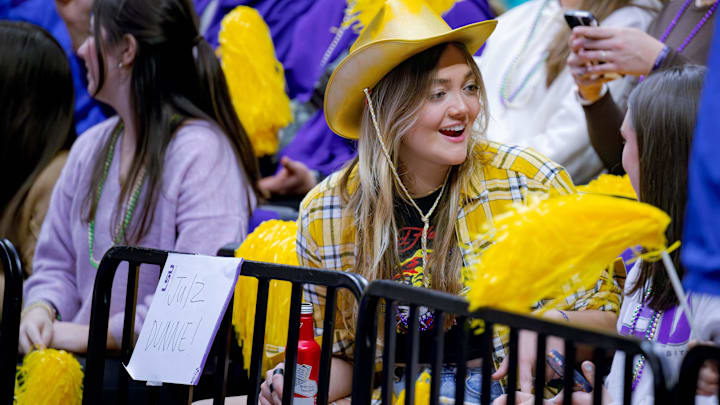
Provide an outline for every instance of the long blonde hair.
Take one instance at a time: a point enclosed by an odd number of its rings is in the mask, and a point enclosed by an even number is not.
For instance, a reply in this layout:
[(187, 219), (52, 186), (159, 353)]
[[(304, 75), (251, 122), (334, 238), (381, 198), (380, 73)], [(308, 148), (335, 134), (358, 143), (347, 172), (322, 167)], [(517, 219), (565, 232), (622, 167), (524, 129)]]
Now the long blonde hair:
[[(388, 73), (372, 90), (371, 101), (376, 110), (376, 116), (383, 141), (388, 148), (394, 165), (402, 177), (403, 168), (398, 158), (400, 145), (403, 137), (415, 123), (427, 97), (431, 82), (437, 71), (436, 67), (442, 53), (448, 45), (455, 46), (461, 51), (477, 82), (481, 107), (478, 123), (481, 128), (473, 132), (468, 143), (468, 155), (464, 163), (451, 168), (447, 185), (434, 217), (436, 234), (425, 274), (432, 273), (431, 288), (457, 294), (462, 288), (461, 272), (462, 256), (458, 248), (455, 227), (463, 190), (468, 190), (473, 171), (479, 169), (475, 166), (482, 162), (483, 154), (478, 145), (484, 135), (487, 124), (487, 100), (480, 72), (464, 45), (459, 43), (445, 43), (431, 48), (408, 59)], [(356, 250), (356, 261), (353, 271), (369, 280), (392, 279), (400, 262), (397, 244), (397, 221), (395, 217), (394, 202), (397, 197), (406, 199), (384, 156), (367, 107), (363, 114), (358, 145), (358, 155), (349, 165), (340, 183), (346, 215), (354, 218), (357, 234), (355, 242)], [(348, 190), (348, 184), (354, 175), (358, 186), (356, 190)]]

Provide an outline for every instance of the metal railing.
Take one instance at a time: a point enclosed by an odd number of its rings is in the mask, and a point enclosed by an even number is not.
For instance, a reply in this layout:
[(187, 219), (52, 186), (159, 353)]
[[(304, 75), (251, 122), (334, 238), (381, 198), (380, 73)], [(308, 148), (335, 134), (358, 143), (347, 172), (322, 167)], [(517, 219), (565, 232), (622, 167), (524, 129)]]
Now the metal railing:
[(248, 404), (257, 404), (261, 381), (262, 356), (264, 351), (265, 315), (267, 310), (269, 286), (271, 280), (290, 281), (292, 285), (287, 341), (285, 353), (285, 368), (282, 401), (283, 405), (290, 405), (293, 401), (297, 355), (297, 346), (299, 338), (300, 310), (304, 283), (325, 287), (325, 306), (319, 375), (317, 404), (327, 404), (328, 395), (336, 304), (339, 289), (345, 289), (359, 301), (367, 283), (364, 278), (356, 274), (291, 266), (245, 261), (242, 268), (242, 275), (258, 278), (258, 287), (250, 367)]
[[(674, 389), (676, 398), (674, 403), (681, 404), (694, 405), (700, 370), (704, 363), (709, 360), (714, 361), (716, 368), (720, 361), (720, 347), (714, 346), (699, 345), (694, 347), (687, 352), (682, 362), (679, 374), (679, 379)], [(720, 403), (720, 397), (716, 396)]]
[[(656, 399), (668, 398), (660, 361), (652, 352), (650, 343), (547, 321), (532, 317), (485, 308), (470, 313), (467, 301), (460, 297), (428, 289), (416, 288), (390, 281), (371, 281), (362, 297), (357, 327), (352, 401), (353, 405), (370, 403), (375, 366), (378, 323), (378, 304), (383, 300), (385, 308), (381, 383), (383, 404), (392, 404), (393, 370), (396, 358), (396, 307), (400, 304), (409, 306), (406, 365), (405, 370), (405, 404), (414, 404), (415, 383), (418, 372), (418, 349), (419, 345), (418, 314), (420, 306), (435, 311), (433, 325), (444, 325), (448, 316), (455, 317), (458, 332), (449, 343), (445, 341), (445, 327), (432, 327), (432, 343), (430, 362), (432, 376), (440, 375), (446, 345), (451, 344), (456, 356), (453, 360), (457, 368), (456, 381), (465, 381), (469, 349), (473, 349), (482, 362), (481, 404), (490, 404), (490, 390), (493, 355), (492, 345), (494, 325), (503, 325), (509, 327), (509, 358), (508, 387), (517, 387), (518, 330), (536, 331), (538, 338), (536, 348), (537, 359), (545, 359), (547, 336), (554, 336), (565, 340), (565, 363), (563, 385), (565, 392), (572, 392), (576, 348), (578, 344), (588, 345), (595, 348), (592, 356), (599, 371), (606, 363), (606, 354), (613, 350), (625, 351), (623, 403), (631, 404), (633, 357), (639, 354), (646, 355), (646, 366), (652, 370)], [(534, 392), (543, 393), (545, 385), (545, 362), (538, 360), (535, 367)], [(484, 320), (484, 332), (477, 335), (463, 327), (471, 318)], [(440, 378), (431, 378), (430, 405), (438, 404), (440, 383)], [(463, 403), (465, 396), (465, 388), (463, 383), (455, 385), (455, 403)], [(593, 402), (600, 405), (602, 389), (594, 389)], [(595, 376), (594, 386), (602, 387), (602, 373), (598, 372)], [(508, 390), (508, 404), (515, 403), (515, 390)], [(542, 404), (542, 394), (535, 397), (535, 404)], [(564, 404), (569, 405), (572, 398), (567, 394), (564, 398)]]
[[(125, 299), (123, 329), (120, 351), (120, 360), (123, 365), (129, 363), (135, 343), (134, 334), (138, 284), (140, 267), (143, 263), (163, 267), (167, 258), (169, 251), (121, 246), (116, 246), (107, 251), (100, 262), (95, 281), (92, 300), (92, 305), (89, 329), (87, 359), (85, 364), (83, 405), (98, 404), (103, 402), (105, 363), (107, 351), (107, 336), (113, 280), (120, 264), (124, 262), (128, 262), (127, 287)], [(128, 391), (130, 383), (130, 377), (120, 364), (116, 404), (128, 404)], [(151, 403), (158, 403), (157, 396), (161, 387), (147, 387)], [(188, 396), (192, 399), (192, 385), (188, 389)]]
[(0, 330), (0, 396), (2, 403), (8, 405), (13, 404), (13, 399), (18, 351), (19, 328), (22, 303), (23, 275), (20, 257), (12, 243), (6, 239), (0, 239), (0, 260), (4, 275), (4, 290), (2, 316), (2, 322)]

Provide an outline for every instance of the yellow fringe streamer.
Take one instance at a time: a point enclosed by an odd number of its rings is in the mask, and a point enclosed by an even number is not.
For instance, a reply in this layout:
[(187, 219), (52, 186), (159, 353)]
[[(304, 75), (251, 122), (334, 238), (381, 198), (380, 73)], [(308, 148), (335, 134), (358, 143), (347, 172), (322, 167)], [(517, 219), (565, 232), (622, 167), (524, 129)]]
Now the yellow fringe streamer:
[[(381, 10), (387, 0), (357, 0), (353, 1), (348, 1), (348, 10), (345, 12), (352, 17), (345, 23), (353, 28), (357, 32), (361, 32), (364, 28), (368, 26), (373, 19)], [(423, 4), (427, 4), (437, 13), (441, 15), (451, 9), (457, 0), (404, 0), (403, 3), (406, 4), (410, 11), (419, 10)]]
[[(249, 260), (297, 266), (296, 245), (297, 224), (291, 221), (270, 220), (262, 223), (250, 234), (236, 251), (235, 256)], [(283, 357), (287, 338), (291, 290), (292, 286), (289, 282), (272, 280), (270, 285), (266, 318), (265, 343), (265, 349), (262, 365), (263, 374), (281, 361)], [(236, 285), (235, 291), (232, 321), (235, 328), (238, 341), (242, 346), (245, 370), (249, 370), (254, 326), (257, 287), (258, 283), (256, 278), (240, 276)]]
[(219, 35), (221, 62), (235, 110), (252, 143), (256, 157), (276, 154), (278, 147), (278, 131), (292, 121), (289, 98), (285, 92), (284, 68), (277, 60), (269, 29), (258, 12), (253, 8), (245, 6), (238, 6), (223, 18)]
[[(431, 376), (429, 372), (425, 369), (418, 377), (415, 384), (415, 405), (425, 405), (430, 403), (430, 398)], [(394, 405), (405, 405), (405, 397), (406, 393), (404, 388), (394, 401)]]
[(633, 263), (638, 260), (641, 259), (646, 262), (656, 262), (662, 260), (662, 253), (665, 252), (669, 254), (678, 249), (681, 245), (681, 241), (677, 241), (672, 244), (665, 250), (653, 251), (643, 253), (639, 251), (634, 247), (631, 247), (631, 249), (636, 256), (627, 261), (628, 264)]
[(603, 174), (586, 185), (578, 186), (577, 190), (582, 193), (590, 193), (612, 195), (638, 199), (635, 190), (634, 190), (627, 174), (622, 176), (607, 174)]
[(604, 269), (624, 250), (631, 246), (642, 246), (651, 251), (665, 250), (666, 242), (664, 232), (670, 221), (669, 215), (650, 205), (625, 199), (595, 194), (579, 194), (532, 201), (528, 207), (517, 207), (511, 212), (496, 219), (495, 226), (494, 244), (483, 253), (479, 261), (472, 266), (468, 297), (471, 309), (487, 306), (523, 313), (529, 312), (533, 304), (543, 299), (552, 299), (562, 297), (580, 288), (595, 284)]
[(15, 405), (70, 405), (81, 404), (83, 390), (82, 386), (83, 380), (83, 369), (73, 355), (63, 350), (49, 349), (44, 349), (31, 352), (24, 357), (22, 366), (18, 366), (15, 387)]

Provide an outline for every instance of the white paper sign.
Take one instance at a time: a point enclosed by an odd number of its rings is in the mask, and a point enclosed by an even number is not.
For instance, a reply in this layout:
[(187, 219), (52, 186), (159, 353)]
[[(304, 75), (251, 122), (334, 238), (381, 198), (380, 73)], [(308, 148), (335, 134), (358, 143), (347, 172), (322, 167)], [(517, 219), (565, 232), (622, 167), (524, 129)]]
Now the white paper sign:
[(197, 385), (211, 346), (236, 284), (243, 259), (169, 253), (168, 257), (151, 304), (129, 363), (125, 368), (134, 380), (192, 385)]

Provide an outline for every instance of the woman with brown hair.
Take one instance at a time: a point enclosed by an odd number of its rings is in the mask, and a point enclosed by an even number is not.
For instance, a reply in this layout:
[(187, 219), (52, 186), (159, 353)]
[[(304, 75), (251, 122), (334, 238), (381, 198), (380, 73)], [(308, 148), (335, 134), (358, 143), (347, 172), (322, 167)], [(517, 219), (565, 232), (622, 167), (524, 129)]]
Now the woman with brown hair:
[[(190, 0), (94, 0), (92, 34), (77, 51), (86, 64), (89, 94), (113, 107), (118, 114), (84, 133), (75, 143), (52, 196), (49, 211), (38, 240), (33, 274), (25, 284), (23, 313), (20, 329), (21, 351), (48, 346), (81, 353), (86, 351), (93, 285), (98, 265), (106, 249), (119, 244), (214, 255), (227, 241), (242, 240), (246, 235), (249, 217), (256, 200), (257, 165), (250, 142), (233, 109), (224, 76), (212, 47), (198, 34), (198, 19)], [(150, 267), (139, 273), (136, 331), (141, 328), (160, 270)], [(115, 282), (110, 311), (108, 341), (115, 348), (122, 335), (125, 285)], [(118, 279), (122, 280), (127, 267), (120, 267)]]
[[(485, 81), (488, 94), (490, 118), (488, 124), (490, 140), (534, 148), (565, 167), (578, 185), (586, 183), (602, 171), (603, 165), (590, 143), (582, 107), (576, 99), (574, 81), (565, 63), (569, 54), (568, 39), (571, 32), (563, 17), (564, 10), (579, 9), (591, 12), (602, 27), (631, 27), (643, 29), (649, 24), (659, 6), (657, 0), (532, 0), (510, 10), (498, 18), (498, 28), (478, 61), (485, 75)], [(627, 85), (622, 78), (609, 83), (618, 97), (623, 96)]]
[[(687, 198), (687, 179), (690, 150), (706, 68), (694, 65), (685, 65), (654, 73), (631, 92), (628, 102), (628, 110), (621, 131), (624, 142), (622, 164), (627, 173), (640, 201), (660, 208), (670, 216), (671, 221), (665, 233), (670, 243), (681, 239)], [(615, 330), (620, 334), (653, 342), (655, 353), (661, 353), (667, 384), (673, 384), (679, 376), (681, 364), (691, 339), (720, 343), (720, 337), (710, 334), (720, 326), (720, 300), (712, 296), (690, 294), (687, 300), (695, 321), (692, 329), (673, 289), (662, 262), (650, 263), (639, 259), (628, 272), (622, 305)], [(631, 384), (633, 405), (654, 404), (652, 370), (645, 366), (644, 356), (637, 356), (633, 361), (632, 378), (624, 377), (625, 354), (618, 351), (615, 355), (605, 384), (602, 404), (619, 404), (623, 395), (623, 382)], [(701, 377), (696, 403), (707, 404), (716, 403), (717, 379), (715, 371), (714, 392), (707, 392), (706, 377)], [(592, 393), (575, 392), (572, 399), (575, 405), (592, 404)], [(680, 262), (680, 250), (669, 253), (680, 278), (684, 275), (684, 269)], [(594, 381), (595, 366), (590, 362), (584, 362), (582, 368), (587, 380)], [(518, 399), (524, 403), (534, 403), (528, 394), (520, 393)], [(562, 404), (562, 395), (547, 403)], [(503, 397), (495, 405), (504, 405)]]
[(51, 192), (67, 157), (67, 153), (76, 137), (73, 122), (74, 93), (70, 66), (62, 48), (52, 36), (42, 28), (23, 22), (0, 21), (0, 98), (2, 102), (0, 110), (0, 171), (3, 177), (3, 186), (0, 190), (0, 237), (11, 239), (19, 251), (25, 273), (29, 274), (32, 270), (32, 259), (41, 225), (47, 211)]

